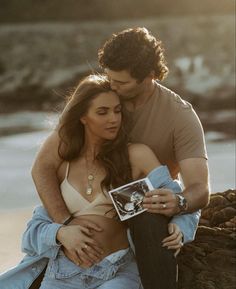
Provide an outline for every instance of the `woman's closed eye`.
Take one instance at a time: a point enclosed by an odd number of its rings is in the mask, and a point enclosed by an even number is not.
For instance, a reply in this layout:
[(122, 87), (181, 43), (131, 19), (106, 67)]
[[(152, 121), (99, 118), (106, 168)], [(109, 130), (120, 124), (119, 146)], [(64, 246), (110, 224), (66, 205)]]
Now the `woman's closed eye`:
[(97, 114), (100, 115), (106, 115), (107, 113), (107, 111), (98, 111)]

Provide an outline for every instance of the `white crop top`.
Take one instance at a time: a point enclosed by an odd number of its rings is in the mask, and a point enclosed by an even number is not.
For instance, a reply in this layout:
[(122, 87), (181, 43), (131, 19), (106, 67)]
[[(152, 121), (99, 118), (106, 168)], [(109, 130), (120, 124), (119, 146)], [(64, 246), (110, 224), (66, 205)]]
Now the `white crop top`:
[(67, 165), (65, 177), (60, 186), (62, 196), (65, 202), (68, 209), (73, 216), (90, 215), (99, 215), (110, 218), (114, 218), (118, 216), (117, 215), (111, 199), (109, 195), (105, 193), (105, 194), (101, 193), (91, 202), (87, 200), (68, 182), (69, 162)]

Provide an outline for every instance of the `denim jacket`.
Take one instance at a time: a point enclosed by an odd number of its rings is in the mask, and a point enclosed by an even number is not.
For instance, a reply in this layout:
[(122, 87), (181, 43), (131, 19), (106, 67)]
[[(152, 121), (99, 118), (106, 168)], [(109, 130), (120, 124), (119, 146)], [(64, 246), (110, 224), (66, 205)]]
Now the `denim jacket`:
[[(47, 265), (49, 258), (55, 259), (61, 246), (56, 242), (56, 236), (58, 229), (63, 225), (61, 224), (53, 223), (46, 211), (42, 206), (39, 206), (34, 210), (32, 219), (28, 222), (26, 231), (24, 233), (22, 239), (22, 250), (26, 255), (19, 264), (0, 275), (0, 289), (29, 289), (34, 280), (35, 280)], [(170, 222), (178, 225), (184, 236), (184, 243), (192, 241), (194, 238), (200, 216), (200, 210), (191, 214), (187, 214), (174, 216)], [(150, 180), (154, 188), (171, 188), (175, 193), (182, 191), (178, 181), (173, 181), (166, 166), (162, 166), (155, 169), (147, 176)]]

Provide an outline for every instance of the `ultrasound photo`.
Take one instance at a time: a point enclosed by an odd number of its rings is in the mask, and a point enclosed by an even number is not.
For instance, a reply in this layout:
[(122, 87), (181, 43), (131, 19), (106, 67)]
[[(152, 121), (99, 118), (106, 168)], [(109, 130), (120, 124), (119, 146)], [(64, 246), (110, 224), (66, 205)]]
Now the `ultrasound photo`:
[(110, 191), (109, 190), (109, 194), (112, 200), (121, 221), (123, 221), (135, 216), (147, 210), (143, 208), (142, 203), (144, 197), (146, 192), (147, 192), (154, 189), (151, 183), (148, 178), (144, 178), (130, 183)]

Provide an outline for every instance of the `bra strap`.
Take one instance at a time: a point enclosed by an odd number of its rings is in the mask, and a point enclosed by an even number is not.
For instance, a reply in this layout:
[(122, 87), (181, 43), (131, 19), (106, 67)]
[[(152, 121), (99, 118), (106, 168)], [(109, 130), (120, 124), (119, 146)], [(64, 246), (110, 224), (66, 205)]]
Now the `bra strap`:
[(65, 178), (69, 177), (68, 176), (70, 163), (68, 162), (67, 161), (66, 171)]

